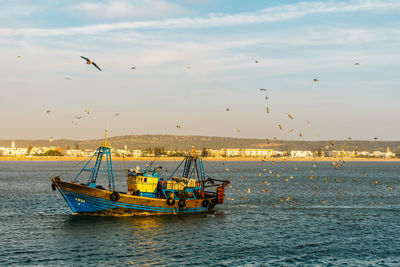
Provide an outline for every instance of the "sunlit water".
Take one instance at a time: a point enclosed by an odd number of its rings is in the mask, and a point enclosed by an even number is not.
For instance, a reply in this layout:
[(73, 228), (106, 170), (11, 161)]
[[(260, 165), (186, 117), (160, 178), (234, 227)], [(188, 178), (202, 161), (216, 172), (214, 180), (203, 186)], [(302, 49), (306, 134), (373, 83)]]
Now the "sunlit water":
[[(400, 226), (399, 222), (400, 208), (400, 163), (347, 163), (337, 169), (333, 168), (329, 162), (277, 163), (273, 165), (269, 162), (206, 162), (206, 175), (216, 178), (230, 178), (233, 187), (226, 190), (228, 200), (213, 211), (201, 214), (178, 216), (171, 215), (140, 217), (108, 217), (71, 215), (71, 211), (58, 192), (52, 192), (49, 177), (60, 174), (69, 179), (76, 173), (75, 162), (0, 162), (0, 265), (71, 266), (177, 265), (233, 266), (238, 265), (258, 266), (263, 265), (319, 265), (360, 266), (369, 265), (400, 266)], [(126, 190), (122, 162), (114, 162), (118, 190)], [(170, 174), (177, 162), (155, 162), (167, 168)], [(144, 166), (146, 162), (126, 162), (129, 167)]]

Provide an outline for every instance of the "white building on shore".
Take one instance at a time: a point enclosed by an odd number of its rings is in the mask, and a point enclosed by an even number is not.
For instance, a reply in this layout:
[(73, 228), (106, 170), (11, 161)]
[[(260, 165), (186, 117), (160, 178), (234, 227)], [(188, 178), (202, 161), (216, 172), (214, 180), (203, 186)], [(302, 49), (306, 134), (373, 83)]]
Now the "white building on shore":
[(290, 153), (290, 157), (293, 158), (309, 158), (313, 157), (313, 153), (310, 151), (291, 151)]
[(12, 140), (11, 147), (0, 147), (0, 154), (3, 156), (18, 157), (22, 157), (26, 155), (28, 151), (28, 149), (26, 148), (21, 148), (15, 147), (15, 142), (13, 141)]

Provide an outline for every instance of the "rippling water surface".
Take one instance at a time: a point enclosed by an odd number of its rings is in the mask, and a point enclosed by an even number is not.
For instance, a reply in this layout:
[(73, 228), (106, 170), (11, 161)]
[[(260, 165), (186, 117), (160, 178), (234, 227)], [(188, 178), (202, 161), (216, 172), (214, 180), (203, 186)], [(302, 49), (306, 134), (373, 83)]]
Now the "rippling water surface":
[[(67, 265), (76, 266), (187, 265), (228, 266), (243, 265), (253, 266), (266, 265), (347, 265), (352, 266), (375, 265), (400, 266), (400, 163), (392, 162), (345, 163), (343, 167), (333, 168), (329, 162), (276, 162), (206, 162), (206, 175), (217, 178), (230, 178), (233, 188), (227, 188), (226, 193), (228, 200), (211, 212), (184, 216), (111, 217), (71, 215), (71, 211), (58, 192), (52, 192), (49, 177), (60, 174), (69, 179), (76, 173), (75, 162), (0, 162), (0, 265), (48, 265), (52, 266)], [(122, 162), (114, 162), (118, 190), (125, 190)], [(155, 162), (171, 171), (177, 162)], [(129, 167), (144, 166), (146, 162), (126, 162)]]

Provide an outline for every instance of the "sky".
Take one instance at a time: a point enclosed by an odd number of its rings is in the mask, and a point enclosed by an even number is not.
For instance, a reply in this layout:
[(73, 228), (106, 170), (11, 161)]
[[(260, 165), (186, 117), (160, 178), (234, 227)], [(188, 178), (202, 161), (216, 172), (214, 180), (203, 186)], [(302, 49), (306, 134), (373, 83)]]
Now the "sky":
[[(111, 136), (138, 134), (167, 134), (221, 136), (247, 138), (274, 138), (292, 140), (336, 140), (350, 137), (354, 140), (399, 140), (400, 86), (400, 0), (295, 1), (191, 0), (172, 1), (158, 0), (52, 1), (48, 0), (10, 1), (0, 0), (0, 139), (59, 139), (63, 138), (83, 140), (101, 138), (107, 127)], [(88, 57), (100, 67), (101, 71), (86, 63), (80, 56)]]

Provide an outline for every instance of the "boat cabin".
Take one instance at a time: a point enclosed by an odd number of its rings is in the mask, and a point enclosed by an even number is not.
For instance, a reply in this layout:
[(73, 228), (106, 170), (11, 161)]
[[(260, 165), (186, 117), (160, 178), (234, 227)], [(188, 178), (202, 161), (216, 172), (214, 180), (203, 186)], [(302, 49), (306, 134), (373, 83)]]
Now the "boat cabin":
[(146, 197), (157, 198), (169, 198), (167, 197), (176, 198), (195, 199), (196, 195), (200, 195), (199, 191), (201, 190), (200, 183), (193, 179), (182, 177), (172, 177), (167, 180), (160, 178), (159, 171), (160, 167), (150, 170), (147, 168), (144, 170), (137, 168), (135, 170), (129, 169), (127, 174), (127, 178), (128, 194)]

